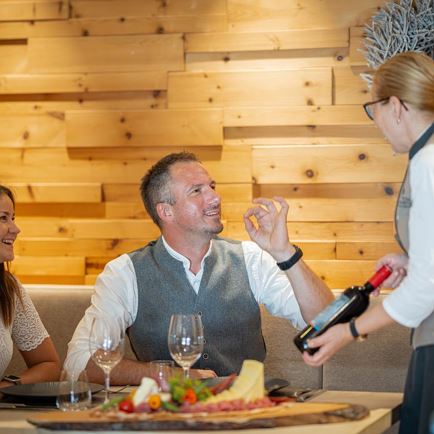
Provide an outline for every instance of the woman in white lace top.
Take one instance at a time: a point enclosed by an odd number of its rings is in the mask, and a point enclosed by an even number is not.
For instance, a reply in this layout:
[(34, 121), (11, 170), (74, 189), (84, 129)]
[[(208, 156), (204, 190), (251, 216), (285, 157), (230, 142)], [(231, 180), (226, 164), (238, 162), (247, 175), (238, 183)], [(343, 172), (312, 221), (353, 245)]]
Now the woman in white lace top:
[[(0, 388), (22, 383), (31, 383), (58, 380), (60, 372), (60, 361), (54, 346), (35, 309), (29, 296), (13, 275), (7, 269), (6, 264), (14, 259), (13, 245), (20, 230), (14, 222), (15, 214), (15, 203), (13, 193), (7, 188), (0, 185), (0, 379)], [(14, 342), (25, 360), (28, 369), (16, 376), (3, 377), (4, 371), (8, 366), (12, 356)]]

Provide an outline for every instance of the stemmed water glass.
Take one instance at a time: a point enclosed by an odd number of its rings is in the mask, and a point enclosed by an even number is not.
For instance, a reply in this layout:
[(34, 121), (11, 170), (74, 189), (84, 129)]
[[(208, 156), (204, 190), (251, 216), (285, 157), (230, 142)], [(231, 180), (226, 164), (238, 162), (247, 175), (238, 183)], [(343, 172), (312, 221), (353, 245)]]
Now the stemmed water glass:
[(188, 315), (179, 314), (175, 314), (171, 316), (168, 334), (168, 346), (170, 354), (177, 364), (183, 368), (184, 378), (189, 378), (189, 372), (190, 368), (200, 357), (203, 351), (204, 339), (203, 328), (201, 318), (199, 315), (192, 314)]
[(89, 341), (89, 348), (93, 362), (103, 370), (105, 379), (105, 402), (109, 401), (110, 378), (110, 374), (112, 370), (121, 360), (124, 354), (124, 331), (118, 324), (116, 321), (110, 321), (110, 319), (101, 317), (93, 317)]

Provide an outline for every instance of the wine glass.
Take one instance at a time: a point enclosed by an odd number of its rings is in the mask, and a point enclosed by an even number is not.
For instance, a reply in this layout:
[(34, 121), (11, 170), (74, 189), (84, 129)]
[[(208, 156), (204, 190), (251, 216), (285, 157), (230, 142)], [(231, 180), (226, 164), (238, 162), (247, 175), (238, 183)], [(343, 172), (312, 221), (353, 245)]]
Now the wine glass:
[(110, 377), (111, 370), (122, 360), (124, 352), (124, 330), (114, 321), (109, 320), (111, 319), (100, 317), (93, 317), (89, 341), (89, 348), (93, 362), (103, 370), (105, 381), (105, 402), (109, 401)]
[(199, 315), (191, 314), (187, 315), (179, 314), (175, 314), (171, 316), (168, 334), (168, 346), (170, 354), (177, 364), (183, 368), (184, 378), (189, 378), (189, 369), (200, 357), (202, 353), (204, 341), (203, 328), (201, 318)]

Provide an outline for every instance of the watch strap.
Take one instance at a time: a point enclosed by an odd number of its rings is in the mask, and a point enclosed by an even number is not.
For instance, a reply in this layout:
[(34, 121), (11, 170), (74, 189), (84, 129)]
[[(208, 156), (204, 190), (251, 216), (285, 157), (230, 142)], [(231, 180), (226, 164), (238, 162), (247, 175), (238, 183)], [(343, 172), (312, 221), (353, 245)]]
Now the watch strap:
[(356, 327), (355, 322), (356, 318), (354, 317), (349, 321), (349, 325), (350, 331), (354, 339), (361, 341), (365, 340), (367, 337), (367, 335), (360, 335)]
[(5, 381), (15, 385), (21, 385), (21, 378), (17, 376), (13, 375), (7, 375), (2, 378), (2, 381)]
[(295, 247), (295, 252), (288, 260), (281, 262), (277, 262), (277, 265), (280, 269), (284, 271), (289, 269), (294, 265), (302, 258), (303, 254), (303, 252), (297, 245), (293, 244), (294, 249)]

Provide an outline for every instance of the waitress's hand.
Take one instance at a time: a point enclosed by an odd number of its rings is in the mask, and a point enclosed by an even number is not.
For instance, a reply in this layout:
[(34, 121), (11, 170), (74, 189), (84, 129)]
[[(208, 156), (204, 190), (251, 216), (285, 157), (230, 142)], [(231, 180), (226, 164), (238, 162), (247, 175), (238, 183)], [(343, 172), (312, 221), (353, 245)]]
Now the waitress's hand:
[(306, 364), (315, 367), (321, 366), (343, 347), (354, 341), (354, 339), (350, 331), (349, 325), (348, 323), (338, 324), (330, 328), (323, 334), (308, 341), (309, 348), (319, 348), (319, 350), (312, 355), (306, 352), (303, 352), (303, 358)]
[(376, 266), (376, 270), (380, 269), (382, 266), (387, 265), (393, 270), (391, 275), (382, 283), (382, 285), (373, 292), (372, 295), (377, 296), (379, 293), (381, 287), (392, 288), (396, 288), (402, 281), (407, 275), (408, 257), (406, 254), (392, 253), (384, 256), (378, 260)]

